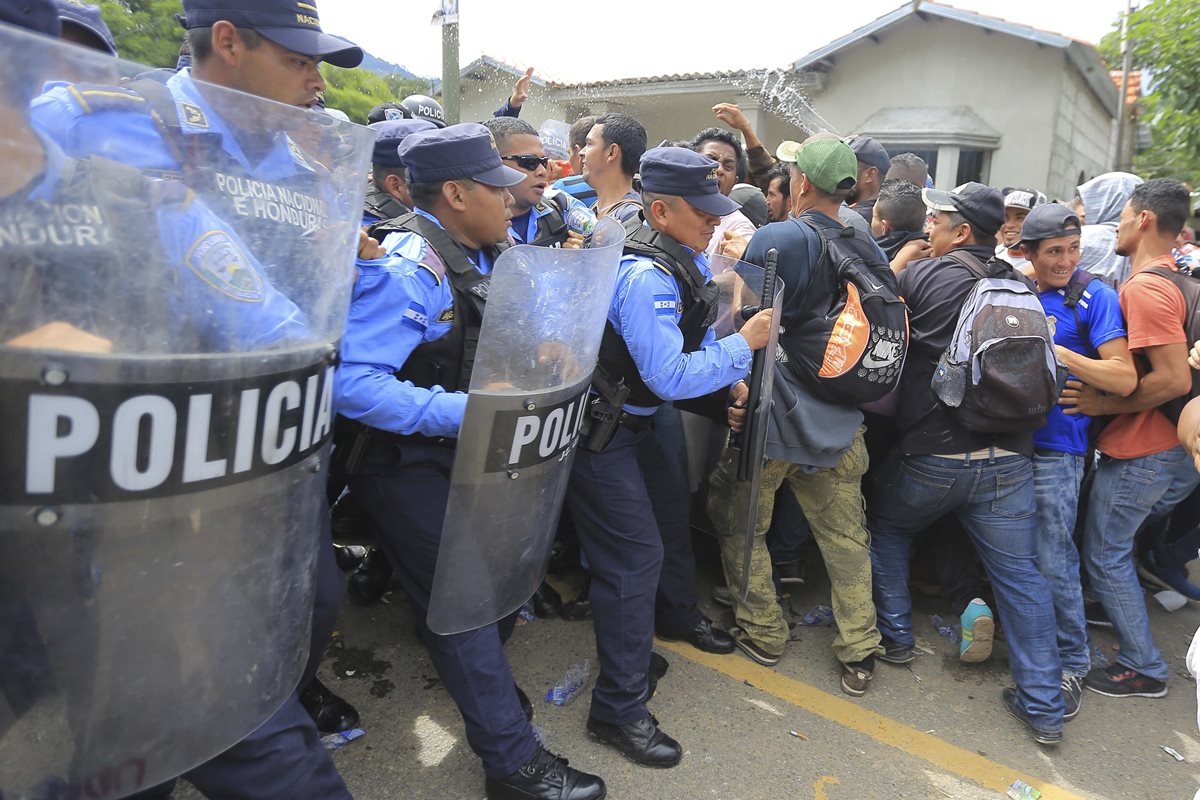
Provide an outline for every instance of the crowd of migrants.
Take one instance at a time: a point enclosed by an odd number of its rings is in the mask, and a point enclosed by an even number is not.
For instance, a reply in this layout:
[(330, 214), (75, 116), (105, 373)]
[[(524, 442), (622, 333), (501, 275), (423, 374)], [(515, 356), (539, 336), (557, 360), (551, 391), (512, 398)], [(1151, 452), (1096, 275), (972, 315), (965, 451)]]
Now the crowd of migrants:
[[(1187, 186), (1115, 171), (1092, 178), (1072, 197), (1049, 199), (1037, 186), (934, 188), (924, 161), (865, 136), (817, 134), (802, 142), (762, 142), (734, 102), (712, 107), (714, 125), (650, 147), (643, 124), (616, 112), (572, 120), (564, 147), (519, 118), (530, 89), (530, 69), (492, 119), (448, 126), (435, 99), (415, 95), (371, 110), (376, 141), (354, 292), (336, 387), (335, 465), (330, 488), (334, 539), (322, 549), (349, 573), (348, 595), (367, 604), (398, 586), (414, 607), (420, 639), (463, 717), (468, 743), (484, 764), (487, 797), (592, 800), (605, 796), (605, 783), (546, 750), (531, 727), (532, 705), (515, 683), (503, 650), (517, 615), (468, 632), (440, 636), (425, 623), (479, 323), (488, 308), (482, 284), (502, 251), (515, 244), (582, 249), (596, 219), (617, 219), (627, 232), (592, 391), (608, 415), (589, 415), (581, 429), (550, 571), (585, 570), (583, 590), (567, 602), (545, 581), (530, 602), (538, 615), (592, 622), (599, 656), (587, 732), (641, 766), (673, 767), (684, 749), (647, 708), (669, 665), (652, 647), (654, 636), (771, 667), (784, 659), (790, 632), (781, 603), (787, 586), (803, 583), (814, 542), (829, 579), (839, 690), (856, 698), (867, 692), (879, 664), (904, 665), (915, 659), (912, 583), (934, 584), (956, 624), (962, 662), (983, 662), (1003, 637), (1014, 684), (996, 699), (1043, 745), (1056, 745), (1089, 690), (1106, 698), (1165, 697), (1169, 671), (1151, 633), (1141, 579), (1200, 602), (1185, 566), (1199, 551), (1197, 417), (1193, 320), (1200, 295)], [(318, 62), (355, 67), (362, 51), (321, 31), (314, 8), (300, 19), (286, 0), (184, 0), (188, 60), (165, 84), (184, 110), (202, 105), (195, 78), (325, 113)], [(313, 674), (336, 618), (342, 583), (320, 581), (310, 666), (293, 700), (246, 741), (185, 776), (212, 797), (350, 797), (316, 735), (354, 728), (360, 715)], [(779, 314), (759, 310), (727, 336), (715, 333), (717, 266), (734, 260), (775, 267), (784, 287)], [(730, 435), (744, 430), (753, 354), (766, 348), (774, 324), (780, 332), (760, 483), (741, 481)], [(80, 93), (59, 88), (36, 101), (32, 123), (79, 157), (104, 139)], [(239, 150), (222, 178), (235, 218), (247, 197), (277, 201), (303, 218), (324, 212), (284, 178), (263, 184)], [(732, 611), (728, 630), (701, 613), (692, 531), (717, 538), (724, 581), (711, 598)], [(61, 35), (116, 53), (96, 9), (64, 0)], [(53, 35), (34, 1), (0, 0), (3, 21)], [(1112, 665), (1093, 662), (1087, 626), (1112, 627), (1121, 645)], [(204, 128), (234, 155), (237, 133), (208, 111)], [(887, 389), (868, 399), (838, 358)], [(890, 304), (905, 314), (897, 332), (870, 316)], [(1054, 392), (1048, 404), (1017, 408), (1035, 383)], [(835, 330), (823, 341), (805, 333), (830, 319)], [(298, 224), (283, 213), (257, 224)], [(744, 530), (752, 508), (758, 516), (753, 538)]]

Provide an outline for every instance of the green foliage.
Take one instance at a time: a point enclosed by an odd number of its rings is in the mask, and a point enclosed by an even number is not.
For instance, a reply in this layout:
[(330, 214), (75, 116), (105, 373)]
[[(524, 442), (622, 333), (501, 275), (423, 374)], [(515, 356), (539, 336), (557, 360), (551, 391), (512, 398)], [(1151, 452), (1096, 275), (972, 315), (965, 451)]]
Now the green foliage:
[[(1143, 70), (1143, 91), (1150, 90), (1142, 101), (1146, 115), (1142, 118), (1150, 124), (1154, 146), (1135, 157), (1135, 171), (1147, 177), (1173, 177), (1195, 183), (1200, 182), (1200, 42), (1194, 33), (1200, 29), (1200, 0), (1152, 0), (1130, 16), (1129, 34), (1132, 68)], [(1119, 19), (1114, 30), (1105, 36), (1099, 47), (1100, 53), (1114, 70), (1122, 66), (1120, 27)]]
[(397, 75), (391, 75), (386, 78), (368, 70), (360, 69), (344, 69), (325, 64), (321, 68), (327, 83), (325, 97), (326, 107), (340, 109), (354, 122), (366, 125), (366, 117), (371, 108), (381, 103), (400, 100), (408, 95), (427, 91), (427, 85), (421, 81), (405, 79)]
[(110, 28), (122, 58), (157, 67), (174, 67), (177, 61), (180, 46), (183, 40), (183, 28), (174, 20), (174, 15), (183, 13), (180, 0), (99, 0), (103, 18)]

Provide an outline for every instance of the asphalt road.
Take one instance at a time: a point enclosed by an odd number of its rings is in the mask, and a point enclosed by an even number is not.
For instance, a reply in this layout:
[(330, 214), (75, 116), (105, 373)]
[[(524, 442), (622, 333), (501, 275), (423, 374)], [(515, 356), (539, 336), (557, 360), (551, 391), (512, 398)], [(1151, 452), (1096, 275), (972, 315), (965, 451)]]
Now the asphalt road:
[[(537, 619), (518, 628), (507, 648), (517, 681), (535, 701), (535, 722), (551, 749), (568, 757), (574, 766), (604, 776), (611, 800), (775, 800), (779, 798), (846, 800), (951, 798), (970, 800), (1004, 797), (1007, 787), (1020, 778), (1041, 790), (1044, 800), (1096, 799), (1191, 800), (1200, 786), (1200, 735), (1197, 731), (1196, 686), (1184, 667), (1184, 656), (1200, 620), (1200, 607), (1192, 605), (1170, 614), (1148, 597), (1156, 641), (1172, 667), (1167, 699), (1111, 699), (1085, 691), (1081, 715), (1067, 726), (1064, 744), (1054, 749), (1038, 746), (1000, 704), (1000, 690), (1011, 684), (1001, 641), (989, 662), (968, 666), (957, 659), (957, 646), (937, 634), (928, 617), (945, 611), (935, 599), (917, 597), (919, 645), (929, 652), (905, 668), (880, 663), (868, 694), (859, 700), (842, 695), (831, 649), (833, 629), (797, 627), (783, 661), (774, 670), (761, 667), (741, 655), (711, 656), (684, 645), (655, 641), (671, 665), (650, 705), (664, 729), (684, 744), (685, 760), (673, 770), (652, 770), (636, 766), (585, 736), (588, 697), (561, 708), (540, 700), (569, 667), (596, 655), (591, 623)], [(333, 754), (339, 769), (358, 800), (478, 800), (483, 797), (483, 773), (465, 741), (461, 720), (414, 634), (410, 609), (397, 591), (386, 605), (345, 606), (341, 638), (322, 667), (323, 679), (359, 708), (366, 735)], [(828, 582), (818, 560), (809, 565), (808, 583), (790, 591), (795, 620), (815, 605), (829, 603)], [(698, 539), (706, 613), (728, 625), (729, 612), (707, 599), (715, 562)], [(1092, 628), (1093, 644), (1113, 656), (1115, 640), (1110, 631)], [(1179, 764), (1160, 747), (1172, 747), (1187, 759)], [(558, 583), (569, 598), (572, 580)], [(175, 796), (196, 797), (189, 788)]]

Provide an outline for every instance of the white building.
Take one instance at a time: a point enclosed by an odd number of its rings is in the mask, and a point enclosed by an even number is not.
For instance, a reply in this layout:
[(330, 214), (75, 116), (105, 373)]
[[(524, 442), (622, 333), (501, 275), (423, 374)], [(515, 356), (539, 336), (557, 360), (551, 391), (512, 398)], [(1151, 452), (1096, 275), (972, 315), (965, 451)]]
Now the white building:
[[(828, 127), (841, 134), (860, 133), (877, 137), (892, 154), (914, 151), (929, 161), (936, 185), (947, 189), (967, 180), (1040, 189), (1052, 197), (1071, 197), (1077, 184), (1111, 168), (1119, 93), (1093, 46), (1061, 35), (924, 0), (916, 0), (800, 58), (787, 69), (675, 75), (575, 84), (538, 83), (522, 117), (536, 126), (549, 117), (569, 121), (582, 115), (619, 111), (635, 116), (647, 127), (651, 146), (664, 139), (684, 139), (717, 122), (709, 109), (718, 102), (738, 101), (769, 149), (784, 139), (802, 139), (812, 130)], [(521, 70), (485, 57), (462, 69), (462, 120), (486, 119), (506, 98)], [(798, 100), (807, 96), (811, 109)]]

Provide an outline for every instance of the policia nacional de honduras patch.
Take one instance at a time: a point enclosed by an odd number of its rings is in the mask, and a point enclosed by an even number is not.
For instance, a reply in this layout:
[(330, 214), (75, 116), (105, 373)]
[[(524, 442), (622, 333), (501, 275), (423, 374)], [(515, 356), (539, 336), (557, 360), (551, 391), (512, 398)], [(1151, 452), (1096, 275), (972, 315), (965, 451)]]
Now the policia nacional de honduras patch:
[(229, 297), (246, 302), (263, 302), (265, 294), (265, 282), (253, 265), (249, 256), (228, 234), (222, 231), (211, 231), (201, 236), (190, 248), (185, 258), (186, 265), (206, 283)]

